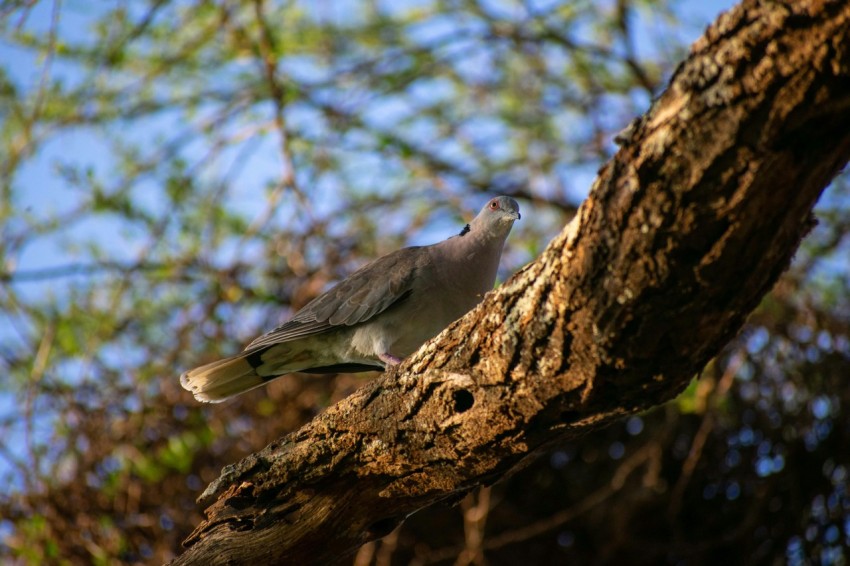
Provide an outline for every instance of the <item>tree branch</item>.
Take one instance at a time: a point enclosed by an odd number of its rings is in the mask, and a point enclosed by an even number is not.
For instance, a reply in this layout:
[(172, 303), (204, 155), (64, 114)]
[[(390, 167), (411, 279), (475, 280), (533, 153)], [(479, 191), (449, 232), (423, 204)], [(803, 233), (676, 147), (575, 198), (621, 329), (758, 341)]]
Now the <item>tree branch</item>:
[(663, 403), (680, 393), (699, 370), (730, 339), (780, 275), (812, 223), (811, 211), (817, 198), (850, 155), (850, 5), (842, 0), (795, 0), (760, 2), (751, 0), (722, 16), (693, 47), (663, 95), (620, 137), (621, 151), (602, 169), (590, 195), (575, 218), (541, 255), (467, 315), (399, 366), (326, 411), (298, 431), (227, 468), (200, 498), (208, 517), (184, 543), (190, 548), (174, 564), (274, 563), (325, 563), (342, 558), (365, 542), (387, 534), (411, 513), (438, 502), (456, 502), (475, 486), (492, 484), (547, 448), (626, 415)]

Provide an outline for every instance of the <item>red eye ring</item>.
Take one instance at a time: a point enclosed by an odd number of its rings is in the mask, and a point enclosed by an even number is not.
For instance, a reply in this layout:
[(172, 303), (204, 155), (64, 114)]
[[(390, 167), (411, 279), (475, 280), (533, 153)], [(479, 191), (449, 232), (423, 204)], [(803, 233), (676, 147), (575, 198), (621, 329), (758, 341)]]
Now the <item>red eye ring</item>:
[(494, 200), (490, 202), (489, 207), (492, 210), (498, 210), (500, 207), (498, 201)]

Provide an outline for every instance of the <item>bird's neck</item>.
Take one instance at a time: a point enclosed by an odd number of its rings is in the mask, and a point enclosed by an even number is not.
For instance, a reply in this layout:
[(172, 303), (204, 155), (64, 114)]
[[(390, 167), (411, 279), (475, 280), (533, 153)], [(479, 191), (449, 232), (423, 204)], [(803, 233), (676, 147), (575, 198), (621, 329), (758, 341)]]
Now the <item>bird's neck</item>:
[(463, 264), (465, 268), (481, 275), (483, 281), (486, 281), (487, 290), (493, 286), (506, 239), (510, 230), (510, 225), (506, 226), (507, 230), (487, 230), (482, 226), (477, 226), (473, 222), (467, 230), (447, 241), (448, 251), (454, 260)]

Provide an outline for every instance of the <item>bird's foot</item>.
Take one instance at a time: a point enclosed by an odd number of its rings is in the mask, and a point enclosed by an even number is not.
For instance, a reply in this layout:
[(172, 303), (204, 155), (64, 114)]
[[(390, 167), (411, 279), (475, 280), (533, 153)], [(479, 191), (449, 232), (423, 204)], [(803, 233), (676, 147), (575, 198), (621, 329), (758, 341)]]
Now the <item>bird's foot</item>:
[(402, 359), (392, 355), (388, 353), (383, 353), (378, 356), (381, 361), (387, 366), (396, 365), (400, 363)]

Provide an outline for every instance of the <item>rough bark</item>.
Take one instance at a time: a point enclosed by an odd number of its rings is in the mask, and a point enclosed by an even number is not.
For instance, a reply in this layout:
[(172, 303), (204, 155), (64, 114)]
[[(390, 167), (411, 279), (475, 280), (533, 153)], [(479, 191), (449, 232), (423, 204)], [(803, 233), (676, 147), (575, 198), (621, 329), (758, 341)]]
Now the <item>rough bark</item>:
[(363, 543), (387, 534), (408, 515), (433, 503), (456, 500), (476, 486), (494, 482), (552, 444), (674, 398), (735, 333), (783, 271), (812, 223), (811, 210), (819, 195), (850, 157), (850, 4), (844, 0), (747, 1), (721, 17), (696, 44), (654, 106), (621, 135), (619, 152), (599, 173), (591, 194), (574, 219), (535, 262), (524, 268), (474, 310), (400, 365), (281, 440), (227, 468), (200, 498), (208, 517), (186, 541), (188, 549), (174, 564), (328, 563), (347, 555)]

